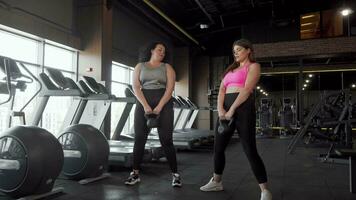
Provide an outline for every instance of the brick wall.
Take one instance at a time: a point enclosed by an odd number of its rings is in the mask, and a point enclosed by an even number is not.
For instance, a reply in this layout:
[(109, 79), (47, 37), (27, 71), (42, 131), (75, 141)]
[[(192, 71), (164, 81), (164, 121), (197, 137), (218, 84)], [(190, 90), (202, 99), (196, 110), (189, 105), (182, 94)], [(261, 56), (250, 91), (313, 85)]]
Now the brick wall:
[(300, 56), (319, 55), (341, 53), (345, 53), (356, 52), (356, 37), (339, 37), (337, 38), (333, 38), (302, 40), (298, 41), (280, 42), (271, 43), (255, 44), (254, 47), (255, 51), (255, 55), (257, 59), (274, 57), (281, 57)]

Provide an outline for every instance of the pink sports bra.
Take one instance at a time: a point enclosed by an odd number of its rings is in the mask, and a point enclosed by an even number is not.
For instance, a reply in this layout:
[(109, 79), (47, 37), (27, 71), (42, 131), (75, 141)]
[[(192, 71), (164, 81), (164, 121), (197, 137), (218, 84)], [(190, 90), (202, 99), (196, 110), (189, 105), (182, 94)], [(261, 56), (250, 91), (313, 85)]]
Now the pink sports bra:
[(226, 74), (223, 80), (223, 85), (224, 83), (225, 88), (231, 87), (232, 86), (245, 87), (245, 83), (247, 78), (247, 74), (249, 69), (249, 65), (252, 63), (247, 63), (249, 64), (246, 64), (241, 68), (235, 71), (236, 72), (231, 71)]

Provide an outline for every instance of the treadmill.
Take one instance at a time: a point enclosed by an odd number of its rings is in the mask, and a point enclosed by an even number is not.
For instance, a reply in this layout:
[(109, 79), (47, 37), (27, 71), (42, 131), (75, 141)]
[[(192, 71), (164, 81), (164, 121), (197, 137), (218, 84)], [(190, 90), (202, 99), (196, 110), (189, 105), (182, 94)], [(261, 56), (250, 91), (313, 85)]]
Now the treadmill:
[[(130, 142), (134, 145), (134, 138), (135, 136), (133, 132), (123, 133), (123, 129), (129, 117), (130, 113), (132, 110), (133, 106), (136, 102), (136, 99), (130, 86), (128, 86), (125, 90), (125, 98), (129, 98), (134, 100), (126, 103), (124, 110), (119, 120), (116, 125), (116, 127), (114, 133), (112, 137), (112, 140), (116, 140)], [(148, 138), (146, 142), (146, 147), (151, 147), (152, 157), (155, 160), (159, 160), (160, 158), (165, 157), (165, 154), (160, 142), (161, 141), (155, 140), (153, 140)], [(116, 98), (111, 102), (117, 102)]]
[[(109, 106), (107, 101), (103, 103), (102, 99), (103, 97), (97, 94), (89, 93), (89, 90), (82, 89), (84, 84), (78, 83), (78, 86), (72, 79), (65, 77), (59, 70), (46, 68), (48, 74), (42, 73), (38, 76), (43, 86), (39, 95), (40, 103), (36, 105), (36, 112), (34, 117), (30, 123), (30, 125), (38, 125), (45, 108), (50, 97), (57, 96), (68, 96), (75, 97), (67, 113), (61, 129), (62, 130), (73, 124), (84, 123), (87, 119), (91, 119), (91, 121), (87, 123), (99, 129), (102, 123), (98, 122), (103, 119), (95, 119), (95, 117), (105, 117), (104, 110), (108, 110)], [(109, 142), (110, 147), (109, 164), (114, 163), (121, 166), (130, 167), (133, 155), (133, 149), (129, 147), (128, 148), (114, 145)], [(91, 115), (92, 118), (88, 117), (90, 108), (95, 108), (95, 112), (90, 112), (96, 116)], [(95, 101), (94, 106), (87, 105), (91, 101)], [(106, 95), (107, 99), (110, 96)], [(79, 84), (82, 87), (78, 87)], [(83, 118), (82, 116), (87, 116)]]
[[(39, 76), (39, 81), (41, 82), (42, 86), (41, 90), (38, 96), (40, 102), (35, 106), (34, 111), (35, 111), (34, 116), (30, 119), (29, 124), (29, 125), (38, 126), (41, 119), (43, 113), (46, 107), (50, 97), (65, 97), (63, 96), (72, 97), (79, 97), (83, 95), (82, 93), (73, 80), (69, 78), (63, 76), (58, 76), (51, 80), (48, 75), (44, 73), (40, 73)], [(48, 71), (52, 71), (54, 69), (45, 69)]]
[(204, 109), (205, 110), (207, 108), (200, 108), (195, 105), (189, 98), (184, 98), (180, 96), (177, 96), (176, 99), (177, 104), (177, 108), (175, 109), (180, 109), (181, 111), (179, 118), (175, 127), (175, 132), (181, 133), (182, 134), (186, 134), (199, 139), (200, 141), (200, 146), (198, 146), (198, 148), (203, 147), (212, 147), (214, 142), (214, 131), (210, 130), (204, 130), (191, 128), (197, 116), (199, 111)]
[[(128, 114), (136, 100), (135, 97), (130, 96), (124, 97), (115, 97), (114, 95), (110, 95), (104, 86), (91, 77), (83, 76), (81, 81), (79, 81), (80, 87), (84, 90), (86, 94), (94, 93), (96, 97), (97, 96), (102, 94), (103, 98), (99, 100), (97, 98), (93, 100), (87, 98), (91, 96), (90, 95), (81, 100), (87, 101), (86, 105), (84, 109), (81, 117), (79, 123), (85, 123), (96, 124), (96, 127), (101, 127), (108, 109), (112, 102), (119, 102), (126, 103), (124, 111), (121, 116), (120, 120), (118, 122), (116, 127), (116, 131), (120, 131), (119, 135), (120, 134), (128, 118)], [(112, 165), (120, 165), (124, 162), (124, 166), (130, 166), (132, 163), (133, 156), (134, 138), (124, 137), (118, 137), (114, 134), (113, 138), (111, 138), (108, 141), (111, 148), (119, 150), (121, 149), (131, 153), (131, 154), (120, 160), (117, 155), (110, 155), (109, 160)], [(157, 159), (163, 157), (162, 149), (160, 143), (156, 141), (151, 141), (147, 140), (145, 148), (145, 153), (143, 158), (143, 162), (148, 162), (152, 160), (152, 158)], [(95, 109), (99, 113), (99, 117), (94, 117), (92, 113)], [(122, 127), (118, 127), (120, 124)]]
[[(182, 134), (174, 132), (173, 130), (173, 143), (176, 149), (181, 149), (179, 150), (188, 149), (193, 149), (197, 146), (200, 146), (200, 142), (198, 138), (192, 137), (186, 134)], [(151, 130), (149, 135), (148, 136), (148, 142), (153, 144), (158, 143), (160, 144), (159, 137), (157, 132), (157, 128)], [(134, 137), (134, 134), (132, 130), (130, 133), (123, 133), (122, 132), (121, 137), (132, 138)], [(128, 96), (132, 96), (134, 97), (133, 91), (131, 90), (127, 90), (129, 91), (125, 93), (128, 98)], [(174, 115), (174, 122), (175, 124), (178, 118), (175, 117), (179, 115), (179, 114), (176, 110), (174, 110), (175, 114)]]

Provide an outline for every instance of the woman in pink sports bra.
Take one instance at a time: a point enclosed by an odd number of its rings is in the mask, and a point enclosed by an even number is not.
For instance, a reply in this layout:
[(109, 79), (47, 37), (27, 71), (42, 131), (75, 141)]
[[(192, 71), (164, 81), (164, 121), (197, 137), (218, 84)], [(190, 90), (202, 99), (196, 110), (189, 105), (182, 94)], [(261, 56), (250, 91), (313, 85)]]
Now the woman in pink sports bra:
[(225, 165), (225, 150), (235, 130), (239, 133), (241, 143), (244, 151), (249, 161), (252, 170), (259, 184), (261, 191), (261, 200), (272, 200), (272, 194), (267, 188), (267, 173), (263, 162), (257, 151), (256, 145), (255, 130), (256, 118), (254, 96), (252, 94), (255, 87), (259, 80), (260, 74), (260, 65), (255, 62), (252, 44), (247, 39), (241, 39), (233, 43), (233, 51), (234, 61), (226, 70), (223, 76), (224, 77), (220, 85), (218, 97), (218, 111), (219, 119), (228, 119), (233, 120), (229, 130), (222, 133), (218, 132), (218, 122), (215, 128), (214, 159), (214, 174), (210, 181), (199, 189), (203, 191), (223, 191), (222, 176)]

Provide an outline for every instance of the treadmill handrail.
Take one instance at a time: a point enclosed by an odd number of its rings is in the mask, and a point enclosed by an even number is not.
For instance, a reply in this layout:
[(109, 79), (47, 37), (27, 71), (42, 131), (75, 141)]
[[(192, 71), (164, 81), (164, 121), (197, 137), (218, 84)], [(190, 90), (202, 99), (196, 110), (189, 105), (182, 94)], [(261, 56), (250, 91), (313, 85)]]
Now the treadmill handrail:
[(119, 102), (134, 103), (132, 104), (136, 103), (136, 98), (134, 97), (114, 97), (116, 98), (112, 98), (111, 101), (114, 102)]
[(103, 92), (101, 91), (97, 81), (93, 78), (88, 76), (82, 76), (83, 81), (87, 84), (86, 85), (92, 92), (98, 94)]
[(8, 59), (3, 58), (5, 59), (3, 59), (4, 65), (4, 67), (6, 75), (8, 78), (6, 79), (6, 83), (8, 91), (8, 97), (5, 101), (1, 102), (0, 101), (0, 105), (8, 103), (11, 99), (13, 95), (12, 87), (10, 77), (9, 79), (10, 75), (10, 72), (8, 64), (9, 64)]
[(181, 96), (176, 96), (176, 100), (179, 102), (181, 107), (184, 108), (189, 108), (189, 106), (183, 101)]
[(57, 87), (48, 76), (48, 75), (44, 73), (40, 73), (39, 78), (40, 81), (43, 85), (44, 86), (40, 92), (39, 96), (45, 97), (46, 96), (82, 96), (82, 92), (78, 89), (68, 89), (64, 90)]
[[(9, 57), (0, 56), (0, 58), (4, 60), (8, 60), (7, 67), (8, 65), (9, 76), (7, 76), (11, 81), (18, 82), (22, 82), (27, 84), (33, 82), (33, 79), (30, 77), (22, 73), (21, 72), (17, 64), (19, 62), (20, 64), (20, 61), (16, 61)], [(5, 72), (5, 66), (0, 64), (0, 70)], [(25, 78), (26, 80), (21, 79), (21, 78)]]
[(28, 69), (27, 68), (23, 63), (19, 63), (26, 72), (29, 73), (32, 78), (39, 84), (39, 88), (38, 89), (35, 93), (19, 111), (22, 112), (35, 98), (41, 91), (43, 86), (39, 79)]

